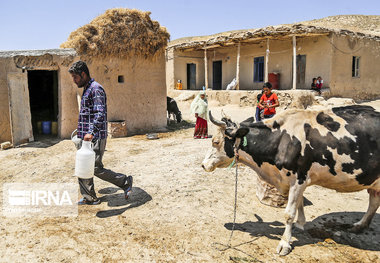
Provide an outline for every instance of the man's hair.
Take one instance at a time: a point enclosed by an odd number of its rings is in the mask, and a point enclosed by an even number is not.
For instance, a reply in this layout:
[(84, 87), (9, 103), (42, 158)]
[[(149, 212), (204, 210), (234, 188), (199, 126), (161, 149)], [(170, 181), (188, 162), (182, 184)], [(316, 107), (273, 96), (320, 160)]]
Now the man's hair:
[(72, 74), (82, 75), (80, 74), (83, 72), (85, 72), (89, 78), (90, 76), (89, 70), (85, 62), (80, 60), (81, 61), (74, 62), (70, 68), (69, 68), (68, 72)]
[(263, 86), (263, 88), (267, 87), (267, 88), (271, 89), (272, 87), (271, 83), (269, 82), (265, 82)]

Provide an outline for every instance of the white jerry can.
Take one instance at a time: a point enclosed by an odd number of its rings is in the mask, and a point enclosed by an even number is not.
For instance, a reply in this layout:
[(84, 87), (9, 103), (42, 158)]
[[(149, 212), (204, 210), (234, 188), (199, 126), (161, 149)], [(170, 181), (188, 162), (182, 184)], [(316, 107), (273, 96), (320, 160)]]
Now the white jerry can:
[(93, 177), (94, 175), (95, 157), (95, 153), (92, 148), (92, 142), (90, 141), (82, 141), (82, 147), (78, 150), (76, 154), (75, 171), (75, 176), (76, 176), (83, 179), (89, 179)]

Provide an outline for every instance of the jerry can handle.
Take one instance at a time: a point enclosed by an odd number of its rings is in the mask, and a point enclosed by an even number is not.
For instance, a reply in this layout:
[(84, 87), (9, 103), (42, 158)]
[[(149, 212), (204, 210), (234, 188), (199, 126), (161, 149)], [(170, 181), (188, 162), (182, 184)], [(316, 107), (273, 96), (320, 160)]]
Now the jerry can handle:
[(74, 133), (78, 132), (77, 131), (77, 129), (76, 129), (72, 132), (71, 136), (71, 140), (74, 136)]

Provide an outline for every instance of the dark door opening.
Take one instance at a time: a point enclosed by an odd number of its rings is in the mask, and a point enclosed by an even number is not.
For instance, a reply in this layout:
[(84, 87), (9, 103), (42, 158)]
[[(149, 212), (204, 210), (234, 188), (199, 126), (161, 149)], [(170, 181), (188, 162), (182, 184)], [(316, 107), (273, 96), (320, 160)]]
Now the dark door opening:
[[(305, 81), (306, 63), (306, 55), (297, 55), (296, 58), (296, 89), (306, 89)], [(311, 80), (310, 81), (311, 83)]]
[(222, 88), (222, 61), (214, 61), (213, 64), (213, 90), (221, 90)]
[(43, 136), (57, 136), (58, 102), (58, 75), (57, 71), (37, 70), (28, 71), (28, 84), (30, 103), (31, 117), (34, 136), (37, 140)]
[(196, 64), (192, 63), (191, 64), (187, 64), (187, 89), (194, 90), (196, 89)]

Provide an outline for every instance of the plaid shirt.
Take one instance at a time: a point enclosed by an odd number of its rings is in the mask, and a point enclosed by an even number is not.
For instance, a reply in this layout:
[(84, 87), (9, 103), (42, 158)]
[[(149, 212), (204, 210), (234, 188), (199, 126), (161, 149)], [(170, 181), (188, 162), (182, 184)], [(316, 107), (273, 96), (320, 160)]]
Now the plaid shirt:
[(83, 139), (86, 134), (92, 134), (94, 137), (94, 139), (105, 139), (107, 136), (107, 113), (106, 94), (104, 90), (101, 85), (92, 79), (91, 79), (85, 88), (82, 95), (80, 112), (78, 121), (77, 134), (78, 138)]

